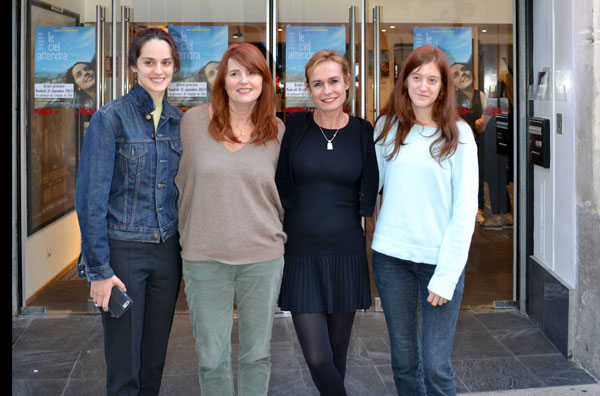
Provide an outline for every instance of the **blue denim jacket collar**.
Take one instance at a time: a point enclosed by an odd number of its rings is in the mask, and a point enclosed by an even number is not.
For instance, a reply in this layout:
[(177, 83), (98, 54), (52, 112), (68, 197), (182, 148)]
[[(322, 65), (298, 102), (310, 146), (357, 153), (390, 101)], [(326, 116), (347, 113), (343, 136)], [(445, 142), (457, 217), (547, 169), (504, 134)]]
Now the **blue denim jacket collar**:
[[(143, 114), (148, 114), (155, 110), (155, 107), (153, 99), (146, 89), (137, 83), (136, 83), (130, 91), (131, 96), (134, 104), (137, 109)], [(167, 117), (179, 119), (181, 118), (181, 115), (177, 112), (173, 106), (172, 107), (163, 95), (163, 110), (160, 117)]]

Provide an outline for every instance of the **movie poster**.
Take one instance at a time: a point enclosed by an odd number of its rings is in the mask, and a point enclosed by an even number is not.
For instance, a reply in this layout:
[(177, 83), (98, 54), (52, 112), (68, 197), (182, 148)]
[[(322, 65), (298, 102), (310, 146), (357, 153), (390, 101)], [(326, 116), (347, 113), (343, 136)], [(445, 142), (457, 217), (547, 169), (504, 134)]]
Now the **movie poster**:
[(346, 48), (346, 30), (345, 26), (287, 26), (286, 31), (286, 68), (285, 85), (286, 107), (289, 111), (290, 108), (313, 108), (314, 104), (308, 95), (305, 86), (305, 82), (304, 67), (313, 54), (322, 49), (330, 49), (338, 51), (343, 56), (345, 56)]
[(472, 32), (471, 28), (441, 27), (433, 28), (414, 28), (414, 47), (415, 49), (424, 45), (432, 45), (442, 50), (446, 55), (450, 64), (457, 63), (463, 63), (472, 64), (473, 49), (472, 42)]
[(95, 27), (56, 27), (36, 26), (35, 31), (34, 76), (34, 92), (35, 108), (95, 108), (96, 77), (95, 42)]
[(181, 107), (190, 107), (211, 101), (212, 86), (216, 77), (220, 60), (228, 45), (228, 26), (169, 26), (168, 30), (176, 42), (181, 62), (181, 69), (174, 75), (173, 80), (168, 89), (167, 95), (171, 104)]

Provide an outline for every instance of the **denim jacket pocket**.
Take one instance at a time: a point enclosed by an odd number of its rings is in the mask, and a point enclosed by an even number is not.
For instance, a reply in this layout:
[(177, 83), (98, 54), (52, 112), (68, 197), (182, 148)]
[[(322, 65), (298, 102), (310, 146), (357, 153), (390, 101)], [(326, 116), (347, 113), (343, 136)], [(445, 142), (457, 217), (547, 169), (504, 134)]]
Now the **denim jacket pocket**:
[(121, 143), (118, 148), (119, 165), (123, 179), (123, 190), (122, 215), (125, 217), (121, 220), (123, 224), (132, 224), (135, 220), (135, 210), (137, 206), (138, 195), (140, 188), (140, 184), (148, 154), (148, 143)]

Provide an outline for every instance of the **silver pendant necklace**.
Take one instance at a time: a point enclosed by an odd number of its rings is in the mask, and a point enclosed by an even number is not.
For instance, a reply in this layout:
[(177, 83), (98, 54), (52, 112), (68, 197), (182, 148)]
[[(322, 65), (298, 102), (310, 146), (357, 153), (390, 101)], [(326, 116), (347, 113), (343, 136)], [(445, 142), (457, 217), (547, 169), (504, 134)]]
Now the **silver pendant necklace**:
[(321, 127), (317, 124), (323, 136), (327, 142), (327, 150), (333, 150), (333, 145), (332, 143), (336, 136), (339, 130), (339, 128), (336, 130), (331, 139), (328, 139), (326, 135), (324, 133)]

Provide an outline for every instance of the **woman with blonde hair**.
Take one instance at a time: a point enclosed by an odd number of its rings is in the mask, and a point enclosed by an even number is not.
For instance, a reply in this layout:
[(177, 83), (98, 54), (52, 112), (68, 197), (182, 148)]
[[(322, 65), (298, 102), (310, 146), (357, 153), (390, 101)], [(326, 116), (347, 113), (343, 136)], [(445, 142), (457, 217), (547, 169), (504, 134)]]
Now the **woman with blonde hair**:
[(405, 60), (393, 91), (376, 124), (376, 150), (383, 190), (382, 206), (377, 220), (372, 244), (374, 276), (382, 303), (390, 340), (393, 373), (398, 395), (456, 395), (456, 387), (450, 359), (455, 329), (464, 286), (464, 271), (475, 223), (478, 183), (477, 149), (471, 129), (459, 116), (455, 106), (454, 86), (447, 59), (442, 51), (432, 46), (422, 46), (411, 52)]
[(346, 395), (344, 384), (347, 352), (356, 309), (367, 309), (371, 302), (367, 259), (361, 217), (372, 216), (377, 192), (378, 175), (373, 140), (373, 128), (369, 122), (349, 115), (343, 111), (350, 82), (349, 63), (338, 53), (331, 50), (323, 50), (314, 54), (305, 67), (306, 86), (316, 108), (313, 113), (301, 112), (289, 114), (286, 121), (286, 132), (283, 138), (276, 179), (282, 203), (285, 209), (284, 230), (289, 237), (285, 247), (285, 265), (279, 304), (281, 309), (292, 312), (293, 323), (306, 361), (315, 384), (321, 395)]
[(238, 388), (239, 395), (267, 395), (270, 374), (270, 343), (273, 318), (282, 275), (285, 234), (282, 228), (283, 211), (274, 180), (284, 124), (274, 116), (275, 93), (270, 71), (260, 51), (250, 43), (230, 45), (222, 57), (214, 85), (212, 102), (194, 107), (185, 113), (181, 121), (182, 159), (175, 181), (180, 193), (179, 204), (179, 227), (186, 295), (193, 327), (199, 361), (199, 379), (202, 396), (233, 396), (234, 390), (231, 362), (231, 338), (234, 303), (237, 309), (240, 342)]

